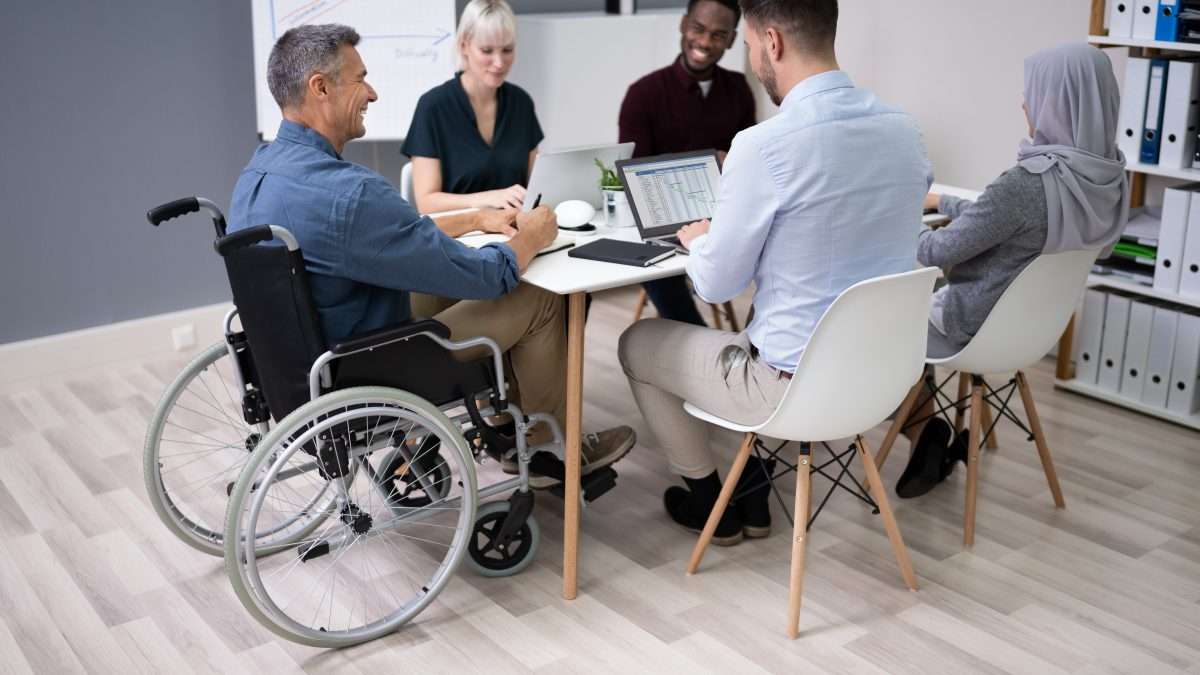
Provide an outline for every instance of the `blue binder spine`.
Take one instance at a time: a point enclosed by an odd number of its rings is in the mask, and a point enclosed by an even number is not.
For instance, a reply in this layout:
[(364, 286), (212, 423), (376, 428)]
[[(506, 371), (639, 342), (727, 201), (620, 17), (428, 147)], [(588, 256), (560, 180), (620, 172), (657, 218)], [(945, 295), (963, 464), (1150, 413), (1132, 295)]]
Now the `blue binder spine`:
[(1173, 42), (1178, 40), (1178, 36), (1180, 23), (1179, 18), (1180, 11), (1179, 0), (1159, 0), (1155, 40)]
[(1161, 136), (1160, 132), (1162, 125), (1169, 61), (1164, 59), (1151, 59), (1150, 74), (1140, 154), (1140, 163), (1158, 165), (1161, 146)]

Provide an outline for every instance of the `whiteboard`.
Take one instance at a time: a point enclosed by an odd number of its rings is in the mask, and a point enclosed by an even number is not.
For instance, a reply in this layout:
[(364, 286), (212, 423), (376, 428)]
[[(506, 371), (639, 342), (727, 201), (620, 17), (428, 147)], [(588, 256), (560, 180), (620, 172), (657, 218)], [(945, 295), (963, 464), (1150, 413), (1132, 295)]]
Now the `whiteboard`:
[(368, 71), (367, 81), (377, 90), (379, 100), (369, 107), (366, 117), (366, 140), (399, 140), (405, 138), (419, 96), (453, 76), (455, 69), (455, 0), (252, 0), (252, 12), (255, 71), (255, 90), (258, 130), (265, 140), (273, 140), (281, 120), (281, 113), (268, 89), (266, 71), (270, 52), (277, 38), (290, 28), (303, 24), (340, 23), (353, 27), (362, 36), (358, 48)]

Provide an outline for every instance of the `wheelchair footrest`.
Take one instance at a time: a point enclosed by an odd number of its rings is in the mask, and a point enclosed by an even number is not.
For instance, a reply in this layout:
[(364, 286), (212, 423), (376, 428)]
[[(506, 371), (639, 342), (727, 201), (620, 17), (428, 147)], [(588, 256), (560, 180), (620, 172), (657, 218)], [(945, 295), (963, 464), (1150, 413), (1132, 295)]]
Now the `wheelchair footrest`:
[[(529, 467), (531, 473), (557, 479), (560, 483), (550, 489), (551, 494), (564, 498), (565, 491), (562, 483), (565, 479), (565, 463), (550, 452), (542, 451), (534, 454), (530, 461)], [(585, 501), (590, 502), (612, 489), (616, 484), (617, 472), (610, 466), (599, 469), (581, 477), (581, 492)]]

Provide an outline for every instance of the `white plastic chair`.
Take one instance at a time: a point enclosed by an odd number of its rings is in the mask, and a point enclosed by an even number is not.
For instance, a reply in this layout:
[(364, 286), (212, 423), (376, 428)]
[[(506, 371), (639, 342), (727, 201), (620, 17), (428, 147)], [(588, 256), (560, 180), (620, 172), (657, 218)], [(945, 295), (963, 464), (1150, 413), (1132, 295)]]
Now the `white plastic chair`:
[[(1022, 370), (1044, 357), (1062, 334), (1077, 305), (1098, 252), (1084, 250), (1039, 256), (1024, 269), (1004, 292), (970, 343), (953, 356), (925, 361), (930, 368), (940, 366), (960, 374), (957, 399), (951, 404), (956, 410), (955, 431), (961, 431), (964, 413), (969, 400), (968, 468), (964, 520), (964, 546), (973, 546), (978, 483), (980, 437), (987, 439), (989, 447), (995, 447), (993, 407), (1001, 417), (1007, 417), (1027, 432), (1035, 443), (1056, 507), (1065, 508), (1061, 490), (1028, 383)], [(876, 464), (881, 468), (901, 427), (924, 420), (907, 421), (919, 393), (932, 376), (928, 374), (911, 388), (879, 450)], [(1019, 390), (1030, 427), (1021, 423), (1007, 404), (1012, 387)], [(983, 375), (1016, 372), (1008, 384), (997, 390), (987, 384)], [(940, 387), (931, 386), (933, 398), (941, 395)], [(968, 381), (972, 389), (967, 397)]]
[(712, 424), (746, 434), (686, 570), (694, 574), (730, 500), (758, 435), (801, 442), (796, 487), (790, 589), (788, 635), (793, 638), (798, 635), (806, 536), (810, 498), (811, 442), (853, 437), (872, 495), (879, 509), (901, 573), (909, 589), (916, 590), (918, 583), (870, 451), (860, 434), (884, 421), (896, 409), (914, 378), (919, 376), (923, 367), (932, 290), (937, 268), (925, 269), (863, 281), (845, 290), (832, 304), (818, 323), (779, 405), (764, 423), (748, 426), (725, 420), (686, 402), (685, 409), (694, 416)]
[(413, 166), (411, 161), (402, 166), (400, 191), (403, 199), (411, 204), (415, 207), (414, 196), (413, 173)]

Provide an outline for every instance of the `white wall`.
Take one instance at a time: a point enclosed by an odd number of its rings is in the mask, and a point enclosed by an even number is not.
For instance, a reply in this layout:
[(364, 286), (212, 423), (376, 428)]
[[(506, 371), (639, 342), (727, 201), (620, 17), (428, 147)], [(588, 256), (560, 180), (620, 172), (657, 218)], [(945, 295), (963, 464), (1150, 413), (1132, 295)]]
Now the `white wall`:
[[(1091, 0), (841, 0), (838, 45), (840, 63), (859, 85), (872, 89), (884, 100), (913, 114), (921, 125), (938, 182), (980, 189), (1014, 163), (1018, 144), (1027, 133), (1022, 108), (1023, 58), (1039, 49), (1066, 42), (1085, 41), (1089, 23)], [(1119, 82), (1124, 70), (1123, 50), (1111, 50)]]

